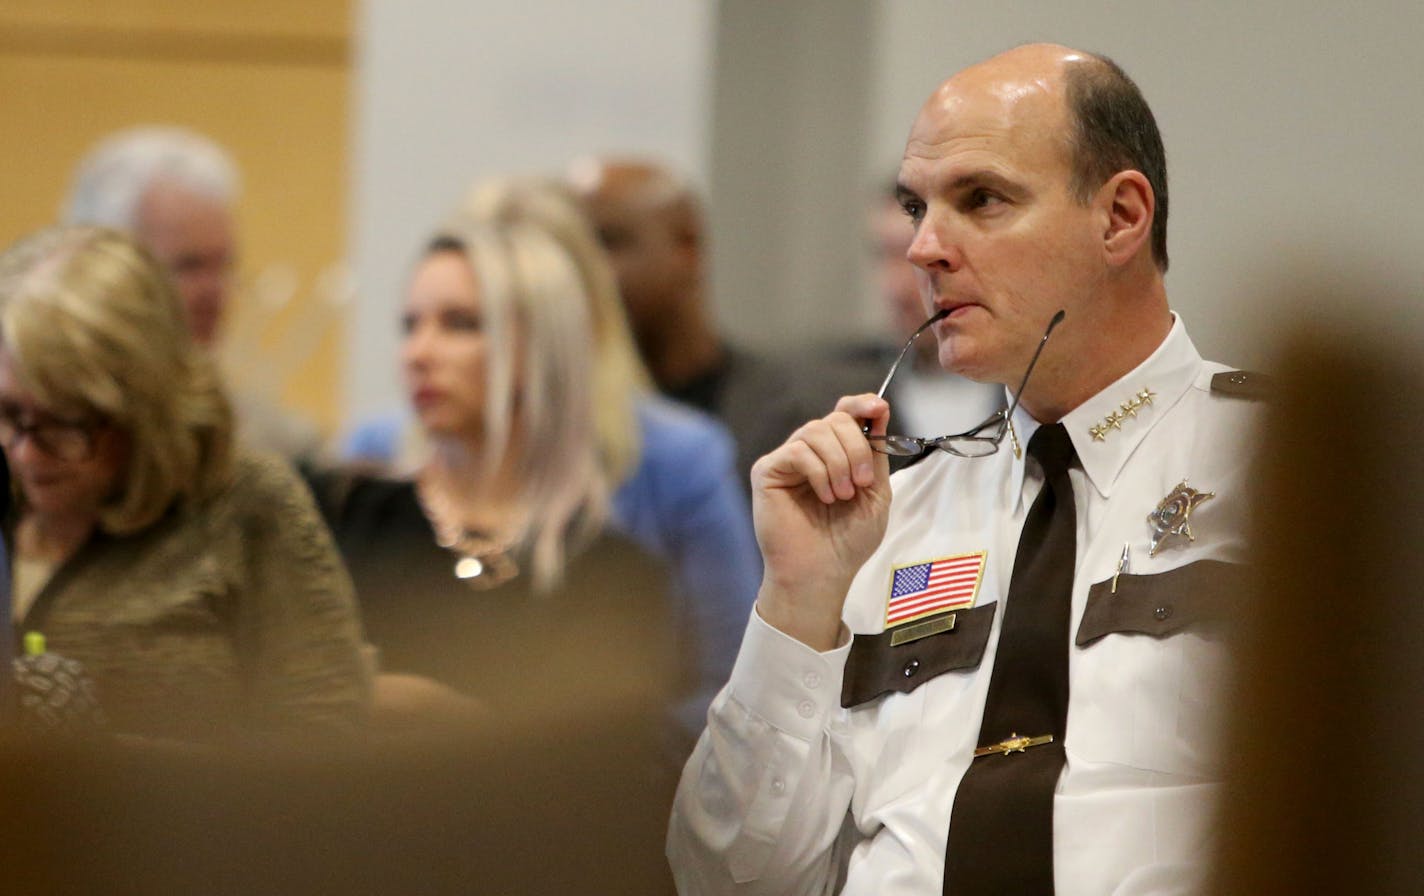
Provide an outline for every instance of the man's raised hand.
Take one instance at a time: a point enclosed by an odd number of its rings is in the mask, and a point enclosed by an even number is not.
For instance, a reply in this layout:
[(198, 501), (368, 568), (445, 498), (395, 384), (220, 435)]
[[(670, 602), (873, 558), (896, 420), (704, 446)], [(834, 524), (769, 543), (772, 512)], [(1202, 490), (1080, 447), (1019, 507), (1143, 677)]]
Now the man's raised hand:
[(862, 428), (868, 421), (871, 434), (884, 434), (889, 416), (889, 404), (872, 394), (842, 397), (832, 414), (801, 426), (784, 444), (755, 463), (751, 474), (754, 523), (766, 570), (756, 606), (764, 621), (821, 652), (839, 644), (841, 612), (850, 582), (884, 537), (890, 503), (888, 457), (872, 451)]

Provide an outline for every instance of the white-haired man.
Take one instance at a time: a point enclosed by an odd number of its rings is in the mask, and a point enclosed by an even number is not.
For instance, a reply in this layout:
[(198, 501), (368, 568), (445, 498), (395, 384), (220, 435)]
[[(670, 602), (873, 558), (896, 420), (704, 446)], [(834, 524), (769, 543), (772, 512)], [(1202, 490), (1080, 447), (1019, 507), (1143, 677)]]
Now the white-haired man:
[[(228, 152), (214, 141), (191, 130), (172, 126), (140, 126), (117, 132), (102, 140), (79, 164), (63, 214), (65, 222), (93, 224), (129, 232), (168, 269), (183, 305), (190, 333), (197, 343), (210, 349), (216, 346), (232, 291), (238, 249), (233, 211), (240, 187), (238, 168)], [(313, 460), (319, 447), (319, 434), (311, 423), (283, 412), (266, 396), (241, 393), (233, 395), (244, 439), (300, 462)]]
[(70, 223), (90, 223), (130, 232), (170, 271), (185, 308), (192, 336), (198, 343), (210, 347), (215, 341), (231, 289), (236, 246), (232, 209), (240, 185), (237, 170), (228, 153), (212, 141), (188, 130), (170, 127), (139, 127), (112, 135), (96, 147), (79, 166), (64, 215)]

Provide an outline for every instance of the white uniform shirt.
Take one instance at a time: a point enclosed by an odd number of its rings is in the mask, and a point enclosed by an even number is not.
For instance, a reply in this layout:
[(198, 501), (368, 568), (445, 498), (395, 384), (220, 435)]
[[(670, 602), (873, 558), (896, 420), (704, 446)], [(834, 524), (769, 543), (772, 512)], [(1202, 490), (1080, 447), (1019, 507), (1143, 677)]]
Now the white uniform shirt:
[[(1220, 628), (1202, 620), (1210, 608), (1228, 611), (1236, 594), (1224, 574), (1244, 563), (1249, 449), (1259, 409), (1249, 400), (1212, 392), (1211, 377), (1227, 368), (1202, 361), (1178, 319), (1164, 342), (1144, 364), (1063, 418), (1081, 464), (1070, 471), (1077, 518), (1077, 553), (1070, 632), (1070, 658), (1070, 687), (1065, 768), (1057, 785), (1054, 820), (1055, 879), (1058, 896), (1191, 893), (1201, 882), (1219, 770), (1213, 748), (1226, 659)], [(668, 852), (680, 893), (757, 893), (940, 894), (953, 791), (973, 757), (1020, 529), (1042, 482), (1042, 472), (1006, 439), (997, 455), (974, 460), (937, 453), (894, 477), (888, 535), (852, 583), (843, 618), (851, 633), (883, 632), (895, 568), (983, 550), (983, 570), (973, 607), (997, 603), (978, 664), (925, 677), (912, 689), (840, 707), (849, 645), (818, 654), (753, 616), (730, 681), (711, 707), (709, 725), (684, 771), (670, 828)], [(1194, 539), (1169, 537), (1151, 557), (1148, 514), (1183, 481), (1215, 496), (1196, 505), (1189, 518)], [(1020, 410), (1013, 421), (1018, 442), (1025, 446), (1038, 424)], [(898, 647), (908, 666), (936, 642), (928, 638)], [(1129, 557), (1117, 594), (1109, 590), (1126, 543)], [(1091, 590), (1095, 609), (1084, 627)], [(1012, 754), (977, 761), (1014, 761)], [(966, 634), (967, 626), (935, 638)]]
[(924, 437), (965, 432), (980, 424), (1002, 406), (1002, 389), (989, 384), (978, 383), (960, 376), (939, 372), (924, 373), (907, 362), (891, 384), (889, 399), (893, 407), (892, 432)]

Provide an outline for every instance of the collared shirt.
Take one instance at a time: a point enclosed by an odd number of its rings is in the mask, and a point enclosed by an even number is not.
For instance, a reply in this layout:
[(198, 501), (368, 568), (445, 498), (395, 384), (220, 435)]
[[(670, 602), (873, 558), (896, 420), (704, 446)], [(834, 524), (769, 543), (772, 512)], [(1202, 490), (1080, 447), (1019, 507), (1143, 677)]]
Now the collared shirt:
[(992, 414), (1001, 408), (1002, 390), (990, 384), (978, 383), (963, 377), (938, 370), (927, 372), (907, 363), (891, 383), (888, 398), (893, 409), (892, 432), (912, 436), (931, 437), (968, 431), (982, 423)]
[[(1178, 319), (1162, 345), (1140, 366), (1063, 418), (1081, 463), (1070, 471), (1077, 517), (1077, 554), (1072, 600), (1067, 760), (1055, 797), (1055, 879), (1059, 895), (1193, 893), (1210, 846), (1209, 822), (1219, 771), (1214, 751), (1216, 705), (1227, 662), (1215, 616), (1229, 612), (1235, 593), (1218, 585), (1246, 559), (1245, 522), (1250, 436), (1259, 411), (1251, 402), (1211, 392), (1211, 376), (1224, 367), (1202, 361)], [(943, 558), (984, 553), (974, 605), (992, 613), (980, 658), (927, 674), (907, 688), (842, 707), (849, 642), (821, 654), (769, 627), (754, 612), (731, 679), (713, 705), (708, 726), (683, 776), (669, 834), (669, 855), (681, 892), (940, 894), (945, 846), (955, 787), (973, 758), (1019, 533), (1044, 477), (1007, 439), (996, 455), (971, 460), (939, 453), (894, 477), (889, 531), (851, 585), (843, 617), (850, 632), (867, 635), (884, 631), (895, 570)], [(1168, 536), (1152, 554), (1149, 514), (1182, 483), (1205, 494), (1189, 515), (1191, 535)], [(909, 677), (973, 627), (968, 626), (892, 648)], [(1025, 446), (1038, 424), (1020, 409), (1013, 422), (1017, 443)], [(1006, 754), (978, 761), (1014, 761)]]

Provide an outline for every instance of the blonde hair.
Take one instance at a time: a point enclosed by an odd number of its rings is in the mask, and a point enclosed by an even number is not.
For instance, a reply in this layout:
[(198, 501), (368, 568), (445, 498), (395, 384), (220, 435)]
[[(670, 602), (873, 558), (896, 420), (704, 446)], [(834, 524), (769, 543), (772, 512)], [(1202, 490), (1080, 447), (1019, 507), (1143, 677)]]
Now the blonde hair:
[[(427, 255), (456, 251), (469, 263), (476, 280), (487, 339), (487, 396), (483, 412), (485, 440), (480, 461), (484, 476), (492, 478), (511, 459), (526, 522), (517, 537), (531, 549), (535, 588), (548, 589), (560, 584), (567, 556), (597, 535), (607, 518), (610, 481), (600, 460), (595, 430), (595, 392), (589, 303), (579, 267), (557, 238), (529, 221), (478, 222), (465, 218), (447, 225), (427, 246)], [(509, 458), (517, 415), (523, 441), (518, 456)]]
[(208, 357), (191, 341), (178, 300), (162, 267), (137, 244), (117, 231), (82, 226), (55, 227), (27, 236), (0, 254), (0, 340), (15, 365), (19, 379), (41, 404), (59, 413), (94, 414), (127, 435), (130, 445), (128, 462), (115, 494), (101, 508), (99, 526), (114, 534), (129, 534), (152, 524), (178, 500), (203, 498), (227, 484), (230, 468), (233, 424), (231, 408)]
[(631, 337), (615, 274), (571, 187), (557, 180), (533, 177), (514, 177), (489, 180), (475, 185), (451, 222), (485, 223), (497, 226), (526, 222), (540, 228), (556, 240), (577, 269), (583, 287), (579, 296), (569, 293), (564, 302), (581, 297), (591, 319), (594, 338), (592, 388), (599, 457), (608, 481), (615, 486), (630, 476), (639, 463), (642, 445), (641, 430), (636, 413), (637, 401), (651, 389), (651, 381)]

